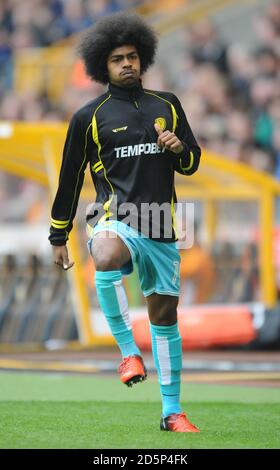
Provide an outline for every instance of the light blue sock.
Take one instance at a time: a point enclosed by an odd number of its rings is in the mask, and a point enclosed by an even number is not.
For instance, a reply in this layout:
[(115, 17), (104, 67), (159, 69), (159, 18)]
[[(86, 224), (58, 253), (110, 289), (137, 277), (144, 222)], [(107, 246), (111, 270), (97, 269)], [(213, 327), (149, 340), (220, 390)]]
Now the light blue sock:
[(155, 365), (157, 369), (163, 408), (162, 413), (163, 417), (166, 417), (174, 413), (180, 413), (182, 410), (180, 404), (180, 384), (181, 380), (180, 376), (182, 367), (182, 348), (181, 337), (179, 332), (177, 323), (170, 326), (162, 326), (154, 325), (150, 323), (150, 327), (152, 340), (152, 348)]
[(96, 271), (95, 276), (95, 283), (98, 300), (101, 308), (106, 318), (112, 333), (121, 351), (123, 357), (126, 357), (130, 355), (141, 355), (141, 354), (134, 340), (129, 317), (128, 304), (126, 295), (122, 281), (122, 275), (121, 271), (117, 270), (115, 271)]

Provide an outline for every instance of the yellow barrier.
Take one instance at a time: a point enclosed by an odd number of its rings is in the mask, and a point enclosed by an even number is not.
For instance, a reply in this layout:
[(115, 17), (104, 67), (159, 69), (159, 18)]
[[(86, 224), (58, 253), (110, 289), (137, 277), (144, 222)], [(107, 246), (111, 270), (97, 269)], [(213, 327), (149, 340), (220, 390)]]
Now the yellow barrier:
[(74, 48), (53, 46), (48, 48), (26, 48), (15, 54), (14, 85), (16, 92), (20, 94), (38, 92), (36, 93), (46, 92), (51, 101), (56, 102), (62, 97), (64, 91), (69, 84), (69, 78), (71, 75), (76, 58)]

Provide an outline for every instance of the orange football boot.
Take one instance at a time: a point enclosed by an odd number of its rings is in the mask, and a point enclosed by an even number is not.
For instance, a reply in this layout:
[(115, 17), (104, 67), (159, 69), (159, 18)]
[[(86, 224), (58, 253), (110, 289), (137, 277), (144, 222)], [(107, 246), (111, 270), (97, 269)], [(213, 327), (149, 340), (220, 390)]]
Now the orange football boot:
[(147, 371), (144, 365), (142, 357), (136, 355), (132, 355), (123, 359), (119, 366), (118, 371), (120, 375), (120, 380), (125, 384), (130, 387), (132, 387), (132, 385), (145, 380), (147, 376)]
[(172, 414), (168, 416), (165, 418), (162, 417), (160, 423), (160, 430), (166, 431), (179, 432), (200, 432), (198, 428), (188, 421), (186, 414), (183, 412), (179, 414)]

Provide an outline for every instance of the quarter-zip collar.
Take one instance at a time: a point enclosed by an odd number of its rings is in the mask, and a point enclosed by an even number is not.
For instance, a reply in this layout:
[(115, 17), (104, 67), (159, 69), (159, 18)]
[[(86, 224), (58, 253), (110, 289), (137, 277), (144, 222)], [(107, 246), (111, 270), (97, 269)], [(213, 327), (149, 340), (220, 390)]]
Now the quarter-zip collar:
[(119, 99), (130, 101), (134, 101), (140, 98), (144, 93), (144, 91), (142, 85), (141, 80), (139, 80), (139, 83), (133, 87), (129, 88), (120, 87), (116, 85), (109, 83), (109, 85), (108, 90), (112, 97), (115, 97)]

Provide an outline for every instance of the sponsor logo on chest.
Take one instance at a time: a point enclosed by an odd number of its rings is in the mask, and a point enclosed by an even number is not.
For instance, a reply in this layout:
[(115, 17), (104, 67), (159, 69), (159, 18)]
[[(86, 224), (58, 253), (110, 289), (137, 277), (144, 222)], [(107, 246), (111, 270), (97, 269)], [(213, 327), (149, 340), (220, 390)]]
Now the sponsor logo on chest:
[(152, 142), (154, 143), (149, 143), (134, 145), (119, 147), (114, 148), (116, 158), (122, 158), (135, 156), (139, 156), (147, 154), (161, 154), (165, 152), (165, 149), (161, 149), (157, 144), (158, 143)]

